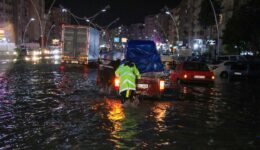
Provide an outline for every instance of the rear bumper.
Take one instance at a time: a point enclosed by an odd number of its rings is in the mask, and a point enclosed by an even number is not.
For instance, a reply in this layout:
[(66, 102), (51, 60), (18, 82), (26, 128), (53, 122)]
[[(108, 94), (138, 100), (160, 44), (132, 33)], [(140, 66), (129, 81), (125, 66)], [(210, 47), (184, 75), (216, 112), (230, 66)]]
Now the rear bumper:
[(181, 80), (182, 83), (187, 83), (200, 84), (214, 84), (215, 81), (213, 80)]

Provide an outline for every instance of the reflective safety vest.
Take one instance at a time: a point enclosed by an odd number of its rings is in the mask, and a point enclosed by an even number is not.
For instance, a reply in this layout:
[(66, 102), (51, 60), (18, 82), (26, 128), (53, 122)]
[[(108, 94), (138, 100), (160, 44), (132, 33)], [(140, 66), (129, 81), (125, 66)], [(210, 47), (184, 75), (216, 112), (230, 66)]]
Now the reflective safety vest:
[(115, 70), (115, 74), (118, 78), (119, 77), (120, 82), (119, 87), (119, 93), (120, 93), (127, 90), (136, 90), (136, 75), (139, 79), (140, 78), (140, 74), (136, 66), (135, 65), (131, 67), (127, 65), (123, 64), (122, 63), (116, 71)]

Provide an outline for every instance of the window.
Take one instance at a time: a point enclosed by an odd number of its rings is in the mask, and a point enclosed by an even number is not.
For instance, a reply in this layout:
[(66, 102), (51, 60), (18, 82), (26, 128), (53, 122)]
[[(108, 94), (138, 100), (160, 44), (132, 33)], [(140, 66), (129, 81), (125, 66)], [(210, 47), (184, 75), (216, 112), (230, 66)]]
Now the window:
[(209, 69), (207, 65), (203, 63), (186, 63), (183, 65), (183, 69), (185, 70), (194, 71), (192, 70), (204, 71), (208, 71)]

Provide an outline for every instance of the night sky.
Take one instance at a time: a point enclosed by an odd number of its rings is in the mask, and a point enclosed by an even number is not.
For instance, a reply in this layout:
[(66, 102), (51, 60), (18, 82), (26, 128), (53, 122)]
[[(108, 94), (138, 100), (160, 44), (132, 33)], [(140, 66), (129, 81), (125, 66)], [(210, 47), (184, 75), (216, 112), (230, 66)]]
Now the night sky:
[[(147, 15), (159, 13), (162, 8), (166, 5), (170, 8), (174, 7), (174, 6), (180, 2), (180, 0), (56, 0), (55, 6), (59, 6), (59, 4), (60, 4), (66, 8), (70, 9), (70, 11), (79, 16), (82, 17), (84, 16), (89, 17), (91, 16), (109, 4), (111, 7), (109, 11), (97, 17), (94, 22), (97, 23), (102, 26), (108, 25), (109, 23), (118, 17), (120, 17), (120, 21), (116, 24), (118, 25), (122, 24), (127, 25), (134, 23), (141, 23), (144, 21), (144, 17)], [(54, 0), (46, 0), (46, 8), (49, 8), (50, 3)]]

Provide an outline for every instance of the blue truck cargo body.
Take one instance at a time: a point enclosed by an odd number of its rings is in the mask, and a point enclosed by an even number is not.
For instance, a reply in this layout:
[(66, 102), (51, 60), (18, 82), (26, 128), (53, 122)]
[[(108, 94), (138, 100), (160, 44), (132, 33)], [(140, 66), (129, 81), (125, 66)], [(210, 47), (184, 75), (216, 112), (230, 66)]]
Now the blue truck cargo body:
[(143, 40), (130, 40), (127, 44), (127, 50), (125, 56), (126, 60), (129, 60), (135, 63), (140, 72), (140, 73), (155, 72), (160, 72), (164, 70), (164, 69), (160, 56), (157, 51), (155, 43), (153, 41)]

